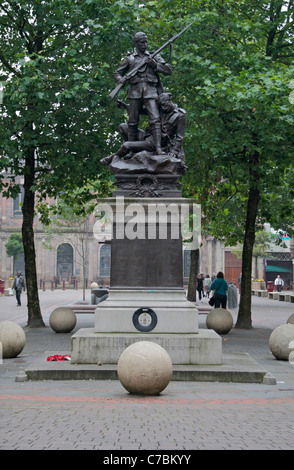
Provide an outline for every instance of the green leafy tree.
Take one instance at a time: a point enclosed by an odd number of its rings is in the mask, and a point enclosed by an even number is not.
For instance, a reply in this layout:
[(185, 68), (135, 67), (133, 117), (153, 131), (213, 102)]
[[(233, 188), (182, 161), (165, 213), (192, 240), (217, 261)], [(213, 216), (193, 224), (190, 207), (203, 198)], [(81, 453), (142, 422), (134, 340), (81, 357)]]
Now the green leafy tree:
[[(109, 72), (113, 56), (117, 61), (118, 49), (125, 33), (117, 40), (117, 24), (123, 31), (123, 24), (133, 22), (135, 13), (130, 4), (126, 5), (122, 2), (61, 0), (46, 1), (4, 0), (0, 6), (0, 32), (1, 40), (0, 63), (0, 80), (3, 86), (3, 98), (1, 102), (0, 129), (1, 136), (0, 147), (0, 182), (3, 195), (15, 197), (19, 193), (18, 177), (23, 174), (24, 180), (23, 222), (22, 231), (27, 281), (28, 307), (28, 327), (44, 326), (39, 303), (36, 272), (33, 224), (35, 212), (36, 193), (40, 201), (48, 197), (56, 197), (60, 192), (83, 186), (85, 182), (104, 172), (98, 167), (101, 156), (107, 155), (115, 144), (116, 137), (110, 138), (113, 131), (113, 107), (106, 111), (106, 101), (113, 82)], [(113, 49), (112, 58), (109, 57), (109, 43)], [(104, 178), (109, 178), (105, 171)]]
[(94, 214), (99, 194), (108, 195), (112, 187), (111, 182), (96, 180), (96, 181), (85, 184), (83, 188), (77, 188), (70, 192), (61, 194), (57, 201), (53, 204), (49, 205), (44, 202), (40, 203), (38, 207), (41, 215), (40, 219), (44, 224), (45, 240), (43, 244), (46, 249), (55, 249), (51, 243), (56, 239), (60, 239), (60, 236), (74, 246), (76, 255), (74, 262), (81, 265), (83, 274), (83, 300), (85, 300), (86, 282), (89, 251), (89, 238), (91, 237), (90, 228), (90, 217)]
[(141, 15), (155, 44), (161, 43), (160, 36), (170, 36), (181, 29), (182, 25), (196, 19), (195, 24), (176, 43), (170, 59), (173, 69), (172, 79), (165, 81), (164, 85), (172, 93), (174, 101), (187, 110), (187, 128), (185, 142), (185, 149), (188, 171), (183, 180), (183, 192), (186, 197), (194, 197), (202, 207), (202, 233), (225, 239), (227, 244), (243, 243), (242, 264), (242, 292), (237, 323), (236, 327), (251, 328), (251, 277), (253, 250), (256, 228), (266, 221), (276, 228), (282, 228), (291, 233), (293, 225), (293, 211), (291, 207), (293, 195), (291, 184), (293, 180), (293, 105), (289, 99), (293, 77), (293, 0), (260, 0), (170, 1), (159, 0), (155, 2), (144, 2)]
[[(253, 247), (253, 256), (255, 263), (255, 272), (257, 272), (257, 262), (258, 258), (272, 259), (271, 251), (272, 251), (274, 245), (286, 247), (286, 245), (281, 242), (281, 238), (274, 234), (274, 233), (263, 230), (259, 231), (256, 231), (255, 236), (255, 241)], [(236, 255), (240, 259), (242, 258), (243, 250), (243, 246), (240, 245), (232, 250), (232, 253)]]
[[(143, 29), (148, 35), (151, 50), (195, 19), (195, 23), (175, 44), (170, 59), (168, 50), (162, 53), (173, 65), (173, 75), (163, 80), (165, 89), (171, 91), (175, 102), (186, 109), (188, 118), (185, 146), (188, 173), (183, 179), (185, 196), (194, 197), (202, 206), (204, 230), (213, 235), (243, 241), (242, 292), (237, 327), (251, 328), (251, 300), (250, 283), (252, 254), (256, 225), (266, 217), (270, 223), (281, 221), (281, 207), (278, 203), (286, 181), (294, 178), (290, 170), (293, 159), (293, 105), (289, 100), (289, 85), (293, 79), (293, 0), (277, 0), (213, 0), (102, 1), (90, 0), (83, 2), (65, 0), (48, 2), (4, 0), (0, 7), (0, 33), (2, 38), (0, 80), (5, 84), (0, 125), (1, 171), (11, 176), (9, 186), (2, 185), (8, 196), (19, 192), (13, 183), (15, 176), (24, 175), (23, 236), (28, 283), (29, 325), (42, 323), (38, 304), (32, 227), (36, 191), (42, 199), (84, 185), (97, 171), (107, 179), (109, 175), (107, 169), (98, 170), (98, 160), (118, 148), (119, 138), (117, 130), (122, 117), (107, 95), (115, 86), (112, 75), (123, 54), (132, 48), (134, 32)], [(282, 204), (289, 216), (283, 220), (291, 223), (289, 204)]]
[[(183, 88), (183, 97), (188, 96), (194, 107), (189, 107), (188, 98), (186, 108), (189, 116), (186, 152), (189, 167), (186, 179), (185, 194), (195, 196), (202, 205), (204, 231), (226, 240), (229, 245), (240, 240), (243, 244), (242, 263), (242, 291), (236, 327), (251, 328), (251, 270), (256, 227), (265, 221), (289, 227), (288, 232), (293, 226), (293, 213), (289, 216), (289, 208), (292, 203), (291, 194), (283, 201), (281, 196), (293, 178), (293, 106), (289, 100), (289, 85), (293, 76), (293, 2), (276, 0), (261, 2), (240, 0), (236, 2), (209, 2), (210, 9), (204, 8), (198, 19), (195, 36), (197, 40), (186, 46), (181, 70), (186, 84)], [(287, 219), (281, 217), (284, 211), (288, 214)]]

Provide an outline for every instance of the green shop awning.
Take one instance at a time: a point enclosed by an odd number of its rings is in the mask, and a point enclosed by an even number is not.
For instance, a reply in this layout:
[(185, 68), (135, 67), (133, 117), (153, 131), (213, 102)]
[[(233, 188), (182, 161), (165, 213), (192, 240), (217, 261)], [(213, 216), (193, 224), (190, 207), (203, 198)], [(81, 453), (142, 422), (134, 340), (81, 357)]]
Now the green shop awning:
[(281, 266), (267, 265), (266, 266), (266, 272), (275, 272), (292, 273), (292, 270)]

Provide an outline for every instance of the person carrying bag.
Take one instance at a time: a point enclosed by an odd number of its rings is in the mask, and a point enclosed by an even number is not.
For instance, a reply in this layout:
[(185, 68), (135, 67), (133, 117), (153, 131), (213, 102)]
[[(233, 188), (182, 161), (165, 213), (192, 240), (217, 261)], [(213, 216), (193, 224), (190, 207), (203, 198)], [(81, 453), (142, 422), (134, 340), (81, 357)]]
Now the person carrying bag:
[[(224, 275), (222, 271), (218, 272), (217, 277), (213, 282), (210, 287), (211, 288), (209, 289), (214, 291), (214, 296), (210, 299), (209, 303), (210, 305), (214, 305), (215, 308), (220, 308), (226, 309), (228, 284), (226, 280), (224, 279)], [(214, 303), (211, 303), (212, 299), (214, 299)]]

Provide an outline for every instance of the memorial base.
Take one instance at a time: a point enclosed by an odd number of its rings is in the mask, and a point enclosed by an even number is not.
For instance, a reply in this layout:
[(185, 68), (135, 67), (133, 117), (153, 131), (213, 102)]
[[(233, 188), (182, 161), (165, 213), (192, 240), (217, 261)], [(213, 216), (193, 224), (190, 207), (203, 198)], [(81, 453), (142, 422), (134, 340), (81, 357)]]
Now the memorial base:
[(185, 290), (180, 288), (174, 289), (160, 289), (156, 288), (152, 289), (139, 289), (127, 288), (123, 289), (115, 288), (110, 288), (108, 298), (96, 307), (95, 314), (95, 320), (94, 331), (97, 333), (138, 333), (142, 332), (163, 333), (198, 333), (198, 311), (194, 303), (187, 301), (186, 297)]
[(80, 330), (72, 336), (72, 363), (96, 364), (100, 362), (110, 364), (117, 364), (119, 358), (124, 349), (134, 342), (146, 340), (152, 341), (162, 346), (170, 356), (173, 364), (221, 364), (222, 358), (222, 344), (221, 337), (212, 330), (198, 330), (198, 311), (194, 303), (187, 301), (184, 289), (128, 289), (110, 288), (108, 299), (99, 304), (95, 311), (95, 323), (94, 328)]
[(72, 364), (98, 364), (99, 362), (109, 364), (117, 364), (119, 358), (122, 352), (131, 344), (137, 341), (152, 341), (162, 346), (170, 356), (171, 360), (174, 365), (184, 364), (195, 365), (220, 365), (222, 362), (222, 341), (220, 336), (212, 330), (200, 330), (195, 334), (162, 334), (150, 333), (146, 334), (142, 333), (117, 334), (111, 333), (97, 333), (92, 329), (81, 329), (71, 337), (72, 345), (71, 360)]
[[(162, 197), (160, 184), (156, 185), (152, 194), (144, 198), (147, 183), (159, 181), (145, 175), (140, 180), (140, 197), (131, 197), (118, 199), (110, 197), (102, 202), (108, 203), (108, 209), (112, 219), (111, 266), (110, 288), (108, 298), (96, 306), (94, 328), (80, 330), (72, 336), (72, 346), (71, 359), (73, 364), (117, 364), (121, 354), (132, 343), (145, 340), (152, 341), (162, 346), (169, 355), (174, 365), (220, 365), (222, 361), (222, 339), (214, 330), (198, 330), (198, 311), (194, 303), (188, 301), (183, 286), (183, 255), (182, 232), (187, 206), (191, 201), (174, 194), (176, 181), (170, 181), (169, 191), (173, 192)], [(123, 180), (119, 190), (130, 190), (130, 183)], [(167, 190), (167, 179), (165, 179), (165, 190)]]

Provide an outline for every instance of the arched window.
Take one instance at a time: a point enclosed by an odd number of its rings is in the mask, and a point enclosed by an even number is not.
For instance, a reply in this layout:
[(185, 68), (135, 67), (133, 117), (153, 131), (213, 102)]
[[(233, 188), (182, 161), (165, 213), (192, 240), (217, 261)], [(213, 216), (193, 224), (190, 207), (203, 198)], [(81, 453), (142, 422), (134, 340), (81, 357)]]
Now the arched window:
[(67, 282), (71, 276), (72, 278), (73, 274), (73, 249), (71, 245), (67, 243), (62, 243), (57, 249), (57, 276), (61, 278), (61, 280), (66, 280)]
[(103, 244), (100, 249), (99, 266), (99, 275), (102, 277), (109, 277), (110, 275), (111, 252), (111, 245), (109, 244)]

